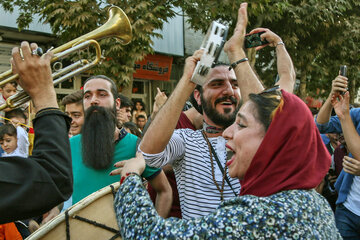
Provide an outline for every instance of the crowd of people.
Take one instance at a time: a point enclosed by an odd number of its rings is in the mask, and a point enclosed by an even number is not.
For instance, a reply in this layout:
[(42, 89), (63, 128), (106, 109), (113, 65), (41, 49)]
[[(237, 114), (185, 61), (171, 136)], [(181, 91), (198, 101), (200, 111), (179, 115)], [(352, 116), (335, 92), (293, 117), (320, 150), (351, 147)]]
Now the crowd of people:
[[(114, 200), (116, 219), (123, 239), (307, 239), (360, 239), (360, 108), (350, 108), (346, 77), (338, 75), (333, 81), (329, 96), (314, 118), (307, 105), (293, 93), (296, 75), (292, 61), (280, 36), (266, 28), (256, 28), (249, 33), (265, 32), (260, 37), (269, 43), (257, 48), (274, 47), (279, 79), (274, 87), (265, 89), (249, 63), (243, 47), (247, 24), (247, 3), (242, 3), (239, 9), (236, 29), (223, 48), (231, 64), (214, 64), (206, 77), (206, 82), (201, 87), (191, 81), (195, 67), (204, 52), (200, 49), (186, 59), (183, 75), (169, 97), (158, 88), (152, 112), (146, 112), (145, 104), (139, 99), (131, 99), (119, 93), (115, 82), (105, 75), (89, 76), (81, 90), (68, 95), (62, 99), (63, 113), (59, 108), (52, 82), (50, 66), (52, 52), (39, 56), (32, 53), (38, 46), (24, 42), (12, 52), (13, 71), (20, 75), (19, 83), (32, 99), (35, 115), (32, 128), (28, 120), (31, 116), (30, 105), (15, 109), (5, 109), (1, 114), (0, 143), (3, 152), (0, 161), (0, 189), (7, 195), (0, 197), (0, 233), (1, 239), (22, 239), (80, 200), (102, 188), (117, 181), (121, 184)], [(1, 90), (1, 102), (16, 93), (18, 86), (8, 82)]]

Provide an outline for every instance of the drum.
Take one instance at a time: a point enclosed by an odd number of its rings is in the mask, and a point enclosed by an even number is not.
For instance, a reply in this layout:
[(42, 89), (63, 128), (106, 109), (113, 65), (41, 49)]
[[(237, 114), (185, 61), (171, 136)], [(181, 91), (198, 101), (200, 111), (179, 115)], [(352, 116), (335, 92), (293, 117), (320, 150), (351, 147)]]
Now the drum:
[(117, 223), (114, 210), (113, 202), (115, 194), (121, 183), (117, 182), (101, 189), (83, 199), (41, 227), (27, 238), (27, 240), (61, 240), (68, 240), (72, 239), (76, 240), (87, 239), (106, 239), (119, 240), (121, 237)]

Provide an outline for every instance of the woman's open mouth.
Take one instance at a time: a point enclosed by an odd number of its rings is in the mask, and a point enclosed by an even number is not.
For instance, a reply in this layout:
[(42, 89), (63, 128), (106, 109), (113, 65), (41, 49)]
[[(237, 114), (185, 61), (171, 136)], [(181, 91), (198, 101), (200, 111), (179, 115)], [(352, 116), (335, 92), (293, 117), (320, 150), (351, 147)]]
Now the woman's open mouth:
[(231, 165), (235, 158), (235, 152), (230, 146), (226, 144), (227, 155), (227, 159), (228, 161), (226, 162), (226, 166), (227, 166)]

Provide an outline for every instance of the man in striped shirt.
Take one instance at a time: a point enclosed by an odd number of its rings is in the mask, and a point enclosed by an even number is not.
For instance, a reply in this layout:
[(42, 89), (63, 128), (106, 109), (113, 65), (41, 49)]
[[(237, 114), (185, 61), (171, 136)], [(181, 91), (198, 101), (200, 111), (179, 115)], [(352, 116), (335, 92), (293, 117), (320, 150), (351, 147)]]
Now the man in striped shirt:
[[(240, 185), (238, 180), (230, 178), (226, 170), (226, 150), (225, 145), (226, 141), (222, 136), (223, 130), (234, 122), (235, 116), (240, 106), (241, 96), (243, 101), (247, 100), (249, 93), (260, 92), (263, 88), (261, 84), (245, 57), (245, 53), (242, 48), (246, 26), (246, 19), (239, 14), (241, 18), (233, 35), (226, 44), (224, 50), (228, 55), (230, 62), (236, 62), (240, 59), (246, 59), (240, 63), (233, 65), (233, 69), (223, 65), (217, 66), (211, 69), (203, 86), (195, 89), (196, 85), (190, 81), (197, 62), (202, 55), (202, 51), (196, 51), (193, 56), (187, 58), (183, 75), (174, 91), (157, 115), (147, 131), (139, 147), (148, 165), (155, 167), (161, 167), (167, 164), (172, 164), (175, 172), (179, 192), (181, 209), (183, 218), (187, 219), (206, 215), (216, 209), (222, 200), (232, 198), (240, 193)], [(292, 92), (294, 81), (294, 69), (290, 58), (280, 37), (266, 29), (268, 41), (276, 48), (278, 60), (278, 67), (280, 78), (278, 84), (283, 84), (282, 87)], [(203, 108), (204, 126), (202, 130), (180, 129), (174, 130), (185, 102), (193, 91), (197, 103)], [(225, 179), (221, 168), (225, 169)]]

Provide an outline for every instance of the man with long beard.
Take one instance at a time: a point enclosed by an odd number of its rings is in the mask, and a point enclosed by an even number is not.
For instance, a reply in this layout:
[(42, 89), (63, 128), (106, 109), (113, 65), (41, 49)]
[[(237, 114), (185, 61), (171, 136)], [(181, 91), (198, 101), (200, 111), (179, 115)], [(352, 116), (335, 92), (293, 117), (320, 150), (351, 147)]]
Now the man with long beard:
[[(233, 36), (226, 44), (224, 49), (227, 53), (232, 67), (222, 65), (216, 66), (209, 71), (205, 84), (201, 87), (190, 81), (197, 63), (203, 53), (199, 50), (186, 60), (183, 75), (173, 93), (159, 112), (147, 131), (138, 149), (143, 153), (147, 165), (154, 167), (161, 167), (170, 163), (174, 169), (179, 193), (182, 218), (189, 219), (207, 215), (217, 208), (221, 201), (240, 195), (240, 184), (238, 179), (231, 179), (227, 172), (227, 152), (225, 147), (226, 141), (222, 136), (223, 130), (234, 123), (235, 117), (240, 107), (241, 95), (244, 101), (248, 98), (249, 93), (258, 92), (264, 89), (259, 80), (252, 70), (247, 60), (245, 53), (242, 48), (244, 39), (242, 35), (246, 25), (245, 21), (239, 22)], [(280, 37), (267, 29), (261, 29), (266, 32), (262, 35), (276, 50), (278, 59), (279, 85), (291, 92), (295, 81), (294, 69), (290, 58)], [(204, 121), (202, 130), (180, 129), (174, 130), (184, 104), (193, 91), (197, 104), (202, 107)], [(233, 54), (235, 47), (240, 54)]]
[[(120, 106), (121, 101), (117, 94), (117, 89), (115, 84), (110, 78), (100, 75), (88, 78), (85, 82), (83, 90), (83, 104), (85, 112), (85, 120), (80, 134), (70, 139), (73, 165), (74, 183), (73, 204), (92, 193), (114, 182), (118, 181), (117, 177), (111, 176), (110, 172), (115, 169), (113, 165), (117, 162), (134, 157), (136, 152), (136, 146), (137, 136), (128, 133), (122, 128), (119, 129), (116, 125), (116, 113)], [(171, 206), (172, 196), (171, 188), (164, 173), (159, 169), (147, 167), (143, 174), (157, 192), (158, 196), (155, 206), (158, 212), (162, 216), (166, 216)]]

